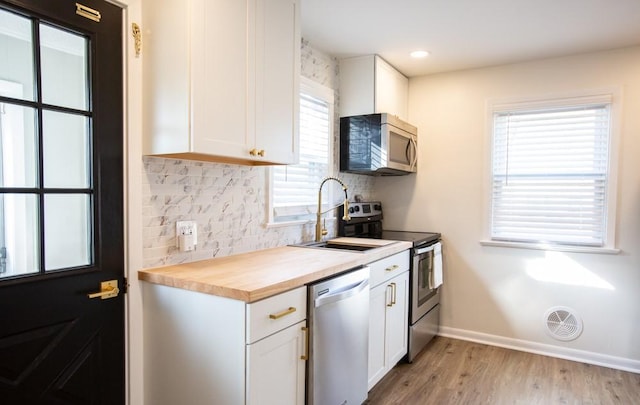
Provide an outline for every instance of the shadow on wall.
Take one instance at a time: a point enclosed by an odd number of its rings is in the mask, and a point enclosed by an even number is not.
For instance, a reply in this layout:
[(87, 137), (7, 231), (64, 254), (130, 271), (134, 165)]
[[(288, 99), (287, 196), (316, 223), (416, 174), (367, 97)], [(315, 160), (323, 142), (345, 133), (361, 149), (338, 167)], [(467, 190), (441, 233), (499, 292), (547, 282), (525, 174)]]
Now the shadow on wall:
[(423, 225), (424, 217), (424, 211), (426, 202), (419, 204), (421, 213), (418, 213), (419, 218), (415, 218), (411, 215), (408, 215), (408, 211), (411, 206), (418, 188), (418, 174), (411, 174), (404, 176), (387, 176), (375, 177), (373, 189), (373, 199), (382, 202), (384, 219), (383, 220), (383, 227), (390, 230), (421, 231), (431, 231), (431, 229), (418, 229)]

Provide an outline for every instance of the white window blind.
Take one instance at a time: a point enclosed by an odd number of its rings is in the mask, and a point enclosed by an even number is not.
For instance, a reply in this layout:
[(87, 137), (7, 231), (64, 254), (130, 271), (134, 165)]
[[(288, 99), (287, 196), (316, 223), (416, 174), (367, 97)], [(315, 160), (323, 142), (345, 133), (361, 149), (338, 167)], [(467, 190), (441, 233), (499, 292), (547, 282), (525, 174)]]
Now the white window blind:
[[(299, 164), (274, 167), (272, 173), (272, 196), (273, 218), (277, 221), (285, 221), (306, 218), (310, 214), (315, 213), (317, 209), (318, 188), (323, 178), (327, 177), (330, 173), (331, 153), (331, 144), (333, 104), (332, 93), (328, 96), (322, 96), (322, 92), (313, 95), (304, 91), (306, 85), (300, 95), (300, 141)], [(324, 193), (323, 198), (323, 203), (329, 201), (328, 193)]]
[(610, 98), (609, 101), (576, 105), (563, 105), (555, 108), (504, 111), (494, 112), (493, 133), (492, 203), (491, 240), (588, 246), (604, 246), (607, 226), (607, 190), (609, 159), (610, 127)]

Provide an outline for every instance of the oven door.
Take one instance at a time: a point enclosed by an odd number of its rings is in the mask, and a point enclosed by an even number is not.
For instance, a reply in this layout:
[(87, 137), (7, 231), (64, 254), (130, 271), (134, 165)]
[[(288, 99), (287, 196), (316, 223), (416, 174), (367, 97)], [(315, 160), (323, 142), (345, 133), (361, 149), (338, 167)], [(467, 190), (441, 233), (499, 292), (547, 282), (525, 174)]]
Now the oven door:
[(442, 275), (441, 245), (439, 242), (429, 246), (420, 248), (416, 248), (414, 252), (411, 272), (412, 280), (412, 301), (411, 322), (412, 324), (416, 322), (438, 303), (439, 299), (438, 294), (438, 287), (442, 281), (437, 278)]

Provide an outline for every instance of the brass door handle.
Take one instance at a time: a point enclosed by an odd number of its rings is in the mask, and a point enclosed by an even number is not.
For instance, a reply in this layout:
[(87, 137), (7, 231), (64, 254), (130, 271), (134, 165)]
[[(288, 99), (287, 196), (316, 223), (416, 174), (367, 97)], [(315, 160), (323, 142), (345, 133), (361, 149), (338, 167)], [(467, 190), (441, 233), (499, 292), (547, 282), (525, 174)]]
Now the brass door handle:
[(388, 285), (386, 286), (385, 297), (385, 302), (387, 298), (386, 295), (388, 290), (391, 289), (391, 298), (389, 302), (388, 304), (387, 302), (387, 307), (392, 307), (394, 303), (393, 298), (393, 289), (392, 285)]
[(106, 299), (117, 297), (120, 291), (118, 287), (118, 280), (110, 280), (101, 282), (101, 288), (99, 292), (96, 292), (87, 294), (88, 298), (93, 299), (95, 298)]
[(399, 268), (399, 265), (396, 264), (386, 268), (385, 270), (389, 272), (390, 271), (391, 271), (395, 270)]
[(292, 313), (296, 311), (296, 308), (294, 307), (289, 307), (288, 309), (276, 314), (270, 314), (269, 317), (270, 319), (275, 320), (283, 317)]

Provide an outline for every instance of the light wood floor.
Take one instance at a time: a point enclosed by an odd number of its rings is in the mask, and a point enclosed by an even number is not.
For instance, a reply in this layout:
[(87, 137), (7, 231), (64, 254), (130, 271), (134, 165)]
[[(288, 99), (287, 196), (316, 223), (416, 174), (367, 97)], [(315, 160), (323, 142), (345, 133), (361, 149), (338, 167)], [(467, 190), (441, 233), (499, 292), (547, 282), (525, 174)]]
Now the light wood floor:
[(436, 337), (411, 365), (402, 361), (370, 391), (367, 405), (398, 404), (407, 405), (422, 404), (524, 404), (618, 404), (631, 405), (640, 404), (640, 375), (591, 365), (442, 337)]

